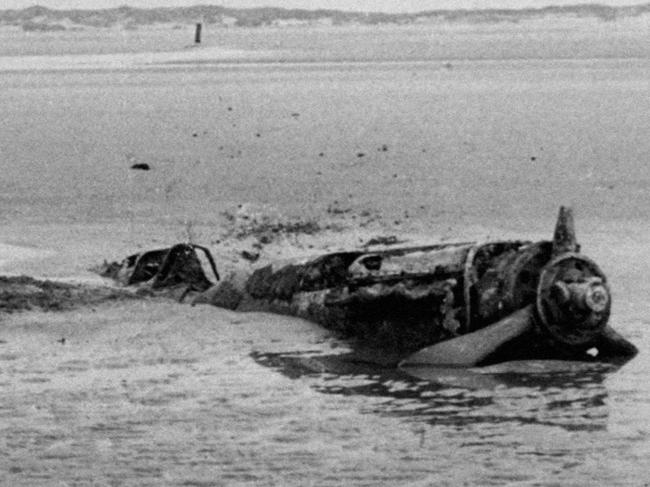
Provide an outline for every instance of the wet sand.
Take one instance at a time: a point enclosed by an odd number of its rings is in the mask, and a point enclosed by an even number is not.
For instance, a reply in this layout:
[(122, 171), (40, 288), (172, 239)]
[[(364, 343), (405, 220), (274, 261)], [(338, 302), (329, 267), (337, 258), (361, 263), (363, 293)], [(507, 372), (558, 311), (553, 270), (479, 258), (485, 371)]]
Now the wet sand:
[(53, 314), (24, 313), (3, 324), (2, 359), (4, 482), (13, 485), (87, 485), (94, 482), (103, 485), (378, 485), (454, 485), (501, 485), (508, 482), (526, 485), (581, 485), (588, 482), (636, 486), (648, 451), (641, 410), (631, 411), (628, 403), (639, 400), (638, 384), (632, 384), (624, 377), (643, 373), (638, 362), (616, 375), (594, 372), (516, 381), (495, 374), (490, 387), (468, 387), (448, 373), (436, 384), (379, 369), (346, 367), (336, 363), (323, 373), (304, 357), (301, 362), (280, 361), (273, 353), (301, 352), (300, 357), (344, 352), (317, 327), (299, 320), (261, 314), (244, 315), (202, 307), (146, 302)]
[[(213, 249), (221, 270), (247, 264), (238, 256), (255, 242), (244, 230), (253, 222), (315, 222), (321, 232), (281, 234), (261, 249), (261, 260), (356, 246), (379, 234), (405, 236), (410, 242), (515, 237), (550, 238), (558, 205), (574, 205), (582, 250), (602, 265), (615, 295), (612, 324), (641, 349), (640, 355), (620, 370), (550, 374), (486, 374), (489, 380), (474, 382), (447, 373), (435, 380), (412, 379), (392, 370), (353, 367), (331, 355), (345, 354), (347, 346), (314, 325), (295, 319), (262, 314), (237, 314), (215, 308), (156, 301), (105, 304), (58, 313), (29, 312), (0, 316), (0, 413), (3, 418), (0, 468), (1, 482), (13, 485), (494, 485), (642, 485), (650, 446), (648, 330), (648, 185), (650, 61), (640, 58), (463, 60), (447, 66), (440, 60), (245, 64), (202, 63), (121, 68), (7, 71), (2, 73), (0, 143), (2, 166), (0, 272), (102, 283), (88, 268), (133, 252), (191, 239)], [(151, 171), (132, 171), (133, 163), (148, 163)]]

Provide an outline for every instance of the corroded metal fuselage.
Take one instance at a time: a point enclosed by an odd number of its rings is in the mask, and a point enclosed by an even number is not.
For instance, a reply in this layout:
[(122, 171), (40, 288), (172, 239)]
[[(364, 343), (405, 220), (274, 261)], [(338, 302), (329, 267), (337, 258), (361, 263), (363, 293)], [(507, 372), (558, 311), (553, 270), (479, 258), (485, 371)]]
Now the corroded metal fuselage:
[(232, 273), (197, 297), (195, 301), (241, 311), (268, 311), (298, 316), (318, 323), (346, 337), (353, 337), (366, 346), (379, 348), (399, 357), (411, 356), (410, 362), (468, 364), (517, 358), (553, 358), (590, 359), (596, 354), (599, 360), (616, 361), (635, 355), (636, 349), (607, 325), (612, 303), (606, 277), (593, 261), (579, 253), (570, 209), (562, 208), (552, 241), (502, 241), (483, 243), (457, 243), (366, 251), (337, 252), (299, 261), (269, 264), (248, 272)]

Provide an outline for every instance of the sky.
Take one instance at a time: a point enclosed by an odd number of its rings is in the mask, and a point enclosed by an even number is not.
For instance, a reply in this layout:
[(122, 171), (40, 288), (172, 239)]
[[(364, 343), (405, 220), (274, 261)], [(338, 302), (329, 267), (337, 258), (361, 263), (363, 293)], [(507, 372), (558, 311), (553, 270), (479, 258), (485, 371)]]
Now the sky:
[(242, 8), (265, 6), (312, 9), (321, 8), (345, 10), (391, 12), (410, 12), (426, 10), (445, 9), (509, 8), (541, 7), (551, 5), (563, 5), (587, 3), (596, 3), (616, 6), (646, 3), (650, 0), (0, 0), (0, 9), (20, 9), (36, 4), (58, 9), (75, 8), (91, 9), (116, 7), (123, 5), (129, 5), (134, 7), (185, 6), (200, 4), (211, 4)]

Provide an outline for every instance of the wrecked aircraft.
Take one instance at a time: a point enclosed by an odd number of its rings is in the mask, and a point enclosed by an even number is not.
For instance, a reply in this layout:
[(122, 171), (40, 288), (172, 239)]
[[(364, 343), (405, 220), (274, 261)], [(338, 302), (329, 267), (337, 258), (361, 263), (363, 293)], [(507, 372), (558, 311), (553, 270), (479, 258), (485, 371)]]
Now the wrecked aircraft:
[[(130, 256), (121, 264), (114, 264), (107, 274), (126, 284), (148, 281), (152, 288), (183, 284), (190, 290), (202, 292), (193, 301), (241, 311), (269, 311), (302, 317), (401, 360), (401, 366), (418, 365), (471, 366), (508, 360), (554, 358), (622, 363), (634, 356), (638, 349), (608, 325), (611, 306), (611, 296), (606, 277), (595, 262), (582, 254), (576, 240), (572, 213), (569, 208), (561, 207), (552, 242), (502, 241), (483, 243), (466, 242), (372, 251), (337, 252), (298, 262), (267, 265), (246, 273), (232, 273), (221, 281), (208, 249), (190, 244)], [(217, 284), (213, 285), (203, 272), (197, 250), (203, 250)]]

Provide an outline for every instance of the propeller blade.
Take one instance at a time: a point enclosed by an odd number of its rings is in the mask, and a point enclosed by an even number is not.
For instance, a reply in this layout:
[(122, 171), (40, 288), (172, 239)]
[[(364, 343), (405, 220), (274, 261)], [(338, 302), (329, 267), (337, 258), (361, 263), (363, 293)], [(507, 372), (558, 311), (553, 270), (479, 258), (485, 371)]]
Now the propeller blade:
[(441, 342), (419, 350), (401, 362), (399, 367), (418, 365), (454, 366), (459, 367), (474, 366), (491, 354), (496, 351), (498, 347), (532, 329), (534, 316), (533, 305), (530, 305), (517, 311), (497, 322), (474, 332)]
[(607, 325), (602, 332), (598, 342), (596, 346), (599, 352), (599, 358), (606, 358), (618, 362), (625, 362), (629, 360), (633, 357), (638, 354), (638, 350), (636, 346), (631, 343), (611, 327)]
[(572, 209), (569, 207), (561, 206), (559, 212), (554, 233), (553, 242), (553, 248), (552, 252), (555, 257), (568, 252), (579, 252), (581, 246), (577, 243), (573, 213)]

